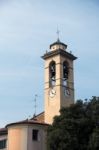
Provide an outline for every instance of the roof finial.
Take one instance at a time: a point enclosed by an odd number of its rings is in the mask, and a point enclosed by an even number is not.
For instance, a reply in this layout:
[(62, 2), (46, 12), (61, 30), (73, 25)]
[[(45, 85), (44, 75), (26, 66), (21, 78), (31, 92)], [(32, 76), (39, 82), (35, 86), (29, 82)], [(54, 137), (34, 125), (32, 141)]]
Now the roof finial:
[(57, 35), (57, 41), (60, 42), (59, 36), (60, 32), (58, 28), (58, 25), (57, 27), (57, 33), (56, 31)]

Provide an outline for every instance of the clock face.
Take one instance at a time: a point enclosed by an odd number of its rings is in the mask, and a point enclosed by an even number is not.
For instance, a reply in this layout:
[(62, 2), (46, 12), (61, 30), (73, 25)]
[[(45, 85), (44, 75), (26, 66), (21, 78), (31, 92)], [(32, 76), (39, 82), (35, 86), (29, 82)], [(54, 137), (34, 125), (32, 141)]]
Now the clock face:
[(64, 91), (64, 95), (67, 96), (71, 95), (70, 94), (69, 88), (68, 90), (67, 87)]
[(52, 98), (56, 95), (56, 91), (53, 89), (51, 89), (49, 93), (50, 97)]

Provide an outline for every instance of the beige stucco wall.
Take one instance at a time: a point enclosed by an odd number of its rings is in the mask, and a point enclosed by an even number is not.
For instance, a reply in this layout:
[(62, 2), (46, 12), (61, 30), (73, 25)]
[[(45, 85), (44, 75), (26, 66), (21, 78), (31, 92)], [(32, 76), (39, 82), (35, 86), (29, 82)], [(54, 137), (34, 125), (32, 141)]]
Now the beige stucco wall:
[(18, 126), (14, 125), (16, 126), (12, 126), (8, 128), (8, 150), (27, 150), (27, 127), (22, 125)]
[[(45, 130), (46, 130), (45, 126), (41, 125), (37, 125), (37, 124), (30, 125), (26, 124), (28, 125), (16, 125), (8, 127), (8, 150), (46, 150), (46, 134)], [(38, 141), (33, 141), (32, 138), (32, 130), (34, 129), (38, 129), (39, 131), (39, 137)]]
[[(39, 126), (36, 125), (32, 126), (28, 126), (28, 149), (26, 150), (46, 150), (46, 130), (45, 126)], [(38, 135), (38, 141), (33, 141), (32, 138), (32, 134), (31, 134), (33, 129), (35, 129), (39, 130)]]
[[(56, 56), (48, 58), (45, 61), (45, 88), (44, 92), (45, 98), (45, 122), (51, 124), (53, 122), (53, 118), (55, 115), (59, 115), (59, 110), (63, 107), (70, 106), (70, 104), (74, 103), (74, 78), (73, 65), (73, 61), (66, 57), (61, 55), (56, 55)], [(55, 61), (56, 65), (56, 85), (53, 87), (56, 92), (56, 94), (53, 98), (49, 96), (49, 95), (51, 88), (49, 85), (49, 64), (52, 62), (50, 61)], [(64, 91), (66, 88), (67, 87), (63, 86), (63, 62), (66, 61), (69, 63), (69, 72), (68, 85), (70, 93), (70, 95), (69, 96), (65, 96)]]

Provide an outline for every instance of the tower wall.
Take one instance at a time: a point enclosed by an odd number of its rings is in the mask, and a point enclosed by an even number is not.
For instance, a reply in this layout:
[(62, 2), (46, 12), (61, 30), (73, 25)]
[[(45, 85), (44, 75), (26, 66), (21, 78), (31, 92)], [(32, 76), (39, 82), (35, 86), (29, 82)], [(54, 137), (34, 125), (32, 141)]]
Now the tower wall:
[[(60, 93), (61, 95), (60, 87), (59, 85), (61, 84), (59, 79), (60, 79), (61, 74), (60, 69), (59, 63), (60, 61), (60, 57), (58, 56), (56, 56), (50, 59), (47, 59), (45, 62), (45, 87), (44, 91), (45, 101), (45, 122), (48, 123), (52, 123), (53, 121), (53, 117), (56, 115), (54, 114), (59, 115), (60, 105), (61, 105), (60, 103), (60, 99), (59, 101), (60, 97)], [(56, 65), (56, 83), (54, 87), (53, 87), (56, 92), (56, 93), (54, 97), (50, 97), (50, 92), (52, 88), (51, 86), (50, 88), (49, 77), (49, 65), (51, 61), (55, 61)]]
[[(44, 85), (45, 89), (44, 89), (45, 107), (45, 122), (51, 124), (52, 124), (54, 116), (59, 115), (59, 112), (62, 107), (67, 107), (74, 103), (74, 77), (73, 62), (76, 58), (74, 55), (66, 51), (67, 47), (67, 45), (63, 43), (62, 44), (58, 38), (58, 41), (50, 45), (50, 52), (48, 52), (41, 57), (45, 60), (45, 81)], [(51, 81), (51, 86), (50, 84)]]

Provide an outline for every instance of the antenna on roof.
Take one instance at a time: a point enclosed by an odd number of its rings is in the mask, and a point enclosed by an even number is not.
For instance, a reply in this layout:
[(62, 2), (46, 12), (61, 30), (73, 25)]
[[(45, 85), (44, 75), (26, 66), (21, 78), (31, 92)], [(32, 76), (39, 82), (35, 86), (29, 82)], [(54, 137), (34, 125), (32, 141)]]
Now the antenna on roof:
[(37, 104), (37, 99), (38, 95), (36, 94), (35, 93), (34, 104), (34, 116), (36, 116)]
[(57, 41), (59, 42), (60, 41), (59, 36), (60, 32), (58, 28), (58, 25), (57, 28), (57, 33), (56, 31), (57, 35)]

